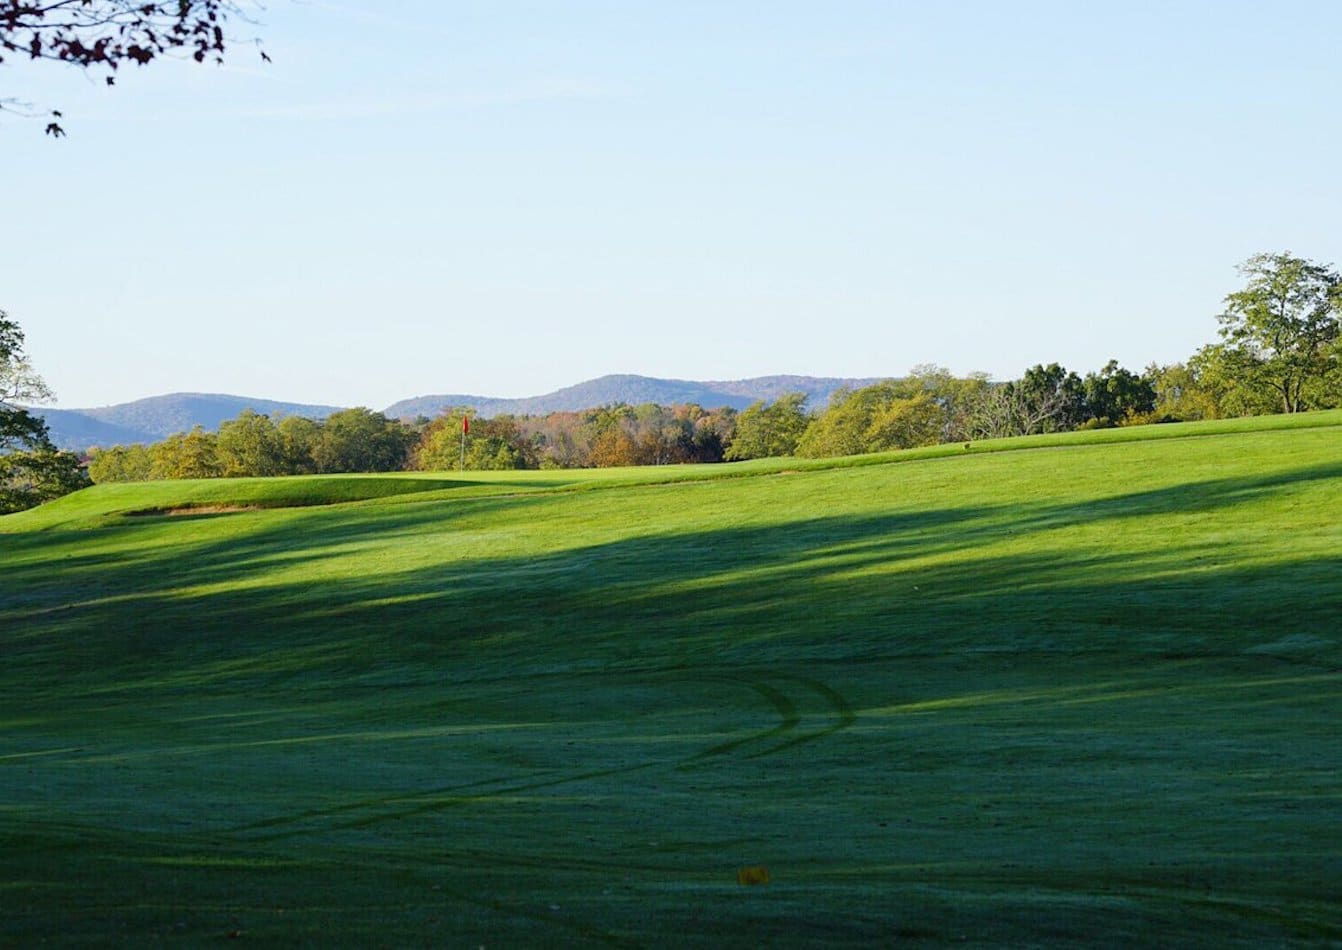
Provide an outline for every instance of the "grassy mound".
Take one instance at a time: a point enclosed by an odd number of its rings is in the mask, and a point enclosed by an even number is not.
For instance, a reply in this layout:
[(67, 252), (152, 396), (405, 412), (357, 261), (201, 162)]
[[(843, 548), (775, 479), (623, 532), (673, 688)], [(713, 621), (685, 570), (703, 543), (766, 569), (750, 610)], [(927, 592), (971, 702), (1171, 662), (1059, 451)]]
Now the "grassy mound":
[(88, 527), (104, 524), (116, 517), (221, 513), (260, 509), (320, 506), (387, 498), (464, 487), (470, 482), (410, 473), (400, 475), (340, 475), (269, 478), (214, 479), (102, 484), (61, 498), (40, 507), (0, 518), (0, 533), (37, 530), (58, 527)]
[[(1341, 940), (1337, 821), (1342, 764), (1335, 728), (1342, 701), (1342, 413), (1307, 418), (1145, 429), (827, 462), (787, 460), (693, 469), (350, 478), (338, 491), (312, 479), (103, 487), (0, 522), (0, 782), (0, 845), (7, 854), (0, 942), (126, 942), (239, 935), (264, 942), (365, 945), (927, 943), (1309, 945)], [(195, 505), (263, 508), (221, 517), (125, 517), (126, 512)], [(742, 869), (768, 867), (768, 885), (739, 885)]]

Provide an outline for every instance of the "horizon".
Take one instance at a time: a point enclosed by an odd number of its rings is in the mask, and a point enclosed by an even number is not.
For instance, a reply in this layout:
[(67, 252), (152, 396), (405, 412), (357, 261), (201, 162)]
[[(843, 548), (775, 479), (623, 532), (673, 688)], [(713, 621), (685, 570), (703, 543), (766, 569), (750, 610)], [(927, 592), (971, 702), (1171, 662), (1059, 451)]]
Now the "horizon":
[[(1330, 40), (1342, 30), (1342, 6), (1302, 0), (1273, 8), (1185, 1), (1155, 9), (1092, 10), (1039, 0), (1003, 9), (984, 0), (942, 10), (855, 0), (819, 10), (802, 3), (621, 8), (580, 0), (559, 10), (508, 3), (444, 5), (410, 0), (390, 11), (360, 3), (276, 4), (230, 30), (237, 36), (221, 69), (168, 60), (121, 72), (110, 90), (74, 69), (7, 60), (0, 95), (63, 110), (66, 139), (44, 137), (40, 120), (0, 115), (6, 158), (25, 185), (11, 193), (0, 259), (10, 262), (0, 306), (25, 329), (31, 362), (56, 391), (55, 409), (103, 407), (172, 392), (271, 393), (302, 404), (388, 406), (414, 392), (525, 398), (612, 373), (711, 381), (785, 374), (881, 377), (925, 362), (1009, 380), (1033, 364), (1057, 362), (1083, 375), (1113, 358), (1132, 370), (1184, 360), (1217, 335), (1216, 315), (1250, 254), (1287, 249), (1321, 263), (1342, 260), (1332, 159), (1342, 135), (1319, 94), (1342, 77)], [(246, 41), (259, 36), (269, 64)]]

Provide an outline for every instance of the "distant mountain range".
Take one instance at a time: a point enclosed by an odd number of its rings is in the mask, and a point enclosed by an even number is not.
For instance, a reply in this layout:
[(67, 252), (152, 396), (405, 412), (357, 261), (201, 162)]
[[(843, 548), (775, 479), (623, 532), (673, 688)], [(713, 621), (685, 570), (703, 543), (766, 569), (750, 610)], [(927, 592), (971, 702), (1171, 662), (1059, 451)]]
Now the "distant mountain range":
[(442, 394), (422, 396), (397, 402), (385, 410), (387, 416), (397, 418), (433, 417), (448, 408), (470, 406), (486, 417), (503, 414), (538, 415), (559, 411), (578, 411), (620, 402), (635, 405), (649, 402), (664, 405), (694, 403), (707, 408), (731, 407), (741, 410), (757, 400), (773, 401), (785, 393), (798, 391), (806, 393), (812, 405), (823, 405), (838, 387), (870, 385), (880, 380), (782, 375), (730, 381), (697, 381), (654, 378), (635, 375), (607, 375), (539, 396), (513, 399), (494, 398), (463, 394)]
[(210, 431), (216, 431), (221, 423), (236, 417), (247, 408), (269, 415), (299, 415), (315, 419), (323, 419), (342, 407), (310, 405), (221, 394), (180, 393), (152, 397), (107, 407), (69, 410), (35, 409), (33, 414), (45, 417), (53, 440), (61, 449), (80, 450), (93, 446), (156, 442), (174, 433), (188, 431), (197, 424)]
[[(741, 409), (758, 400), (771, 401), (788, 392), (805, 392), (812, 407), (823, 406), (840, 386), (859, 387), (879, 382), (879, 378), (847, 378), (780, 375), (730, 381), (696, 381), (654, 378), (634, 375), (608, 375), (540, 396), (510, 399), (464, 394), (434, 394), (398, 401), (382, 411), (391, 418), (434, 417), (447, 408), (468, 406), (487, 417), (508, 413), (537, 415), (558, 411), (578, 411), (613, 403), (696, 403), (707, 408), (730, 407)], [(297, 415), (320, 420), (345, 407), (302, 404), (222, 394), (177, 393), (94, 409), (33, 410), (46, 419), (54, 442), (64, 449), (81, 450), (94, 446), (154, 442), (198, 425), (210, 432), (247, 409), (273, 416)]]

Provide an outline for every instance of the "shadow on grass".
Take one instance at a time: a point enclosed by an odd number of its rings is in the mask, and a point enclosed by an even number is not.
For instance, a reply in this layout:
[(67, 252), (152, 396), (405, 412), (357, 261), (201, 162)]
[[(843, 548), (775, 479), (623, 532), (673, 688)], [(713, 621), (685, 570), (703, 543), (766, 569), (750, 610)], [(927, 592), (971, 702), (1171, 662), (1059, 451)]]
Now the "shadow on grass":
[[(705, 662), (736, 664), (952, 652), (1109, 651), (1194, 656), (1217, 650), (1236, 651), (1327, 629), (1342, 604), (1337, 557), (1255, 568), (1217, 568), (1213, 548), (1194, 538), (1141, 551), (1087, 552), (1047, 543), (1050, 530), (1137, 517), (1228, 508), (1342, 474), (1341, 464), (1257, 477), (1236, 477), (1116, 496), (1087, 504), (931, 508), (872, 515), (803, 517), (780, 525), (721, 528), (637, 537), (527, 556), (442, 560), (406, 570), (391, 562), (366, 576), (351, 576), (338, 565), (365, 542), (423, 544), (426, 534), (454, 531), (460, 521), (507, 510), (516, 522), (555, 500), (516, 496), (362, 511), (334, 510), (299, 520), (254, 519), (223, 538), (176, 539), (173, 525), (157, 525), (164, 543), (125, 561), (117, 553), (73, 551), (54, 563), (39, 558), (9, 569), (0, 616), (13, 632), (6, 640), (35, 682), (70, 681), (72, 661), (88, 685), (164, 675), (174, 682), (200, 684), (304, 678), (371, 683), (440, 677), (465, 660), (473, 675), (511, 676), (530, 670), (662, 667)], [(300, 566), (313, 576), (299, 583), (273, 583), (272, 572)], [(1027, 553), (1004, 553), (992, 544), (1040, 536)], [(110, 545), (139, 528), (128, 525), (95, 532)], [(19, 553), (35, 553), (52, 538), (17, 537)]]
[[(413, 879), (422, 894), (448, 880), (457, 913), (476, 895), (513, 895), (519, 879), (546, 895), (562, 880), (564, 902), (635, 874), (662, 914), (692, 888), (754, 939), (761, 919), (788, 919), (780, 943), (802, 932), (833, 940), (839, 918), (873, 915), (848, 935), (864, 946), (890, 935), (892, 885), (905, 906), (932, 880), (957, 908), (978, 888), (1021, 917), (1012, 936), (1035, 939), (1041, 907), (1125, 897), (1107, 912), (1118, 925), (1135, 919), (1125, 873), (1164, 888), (1149, 904), (1181, 917), (1202, 892), (1174, 875), (1227, 864), (1226, 836), (1247, 854), (1231, 894), (1260, 896), (1277, 875), (1255, 869), (1267, 851), (1306, 855), (1296, 874), (1313, 888), (1332, 866), (1309, 847), (1335, 791), (1326, 724), (1301, 737), (1302, 718), (1326, 707), (1339, 658), (1333, 631), (1342, 608), (1342, 555), (1256, 563), (1242, 551), (1220, 563), (1215, 539), (1198, 536), (1080, 550), (1069, 526), (1124, 530), (1126, 518), (1224, 510), (1220, 528), (1245, 524), (1232, 508), (1340, 476), (1342, 466), (1321, 466), (1274, 477), (1230, 478), (1073, 504), (948, 506), (847, 516), (803, 513), (782, 524), (671, 531), (518, 556), (482, 556), (468, 545), (416, 562), (411, 547), (457, 531), (516, 530), (555, 511), (553, 499), (520, 496), (360, 510), (279, 513), (194, 524), (154, 522), (7, 542), (0, 618), (5, 708), (37, 752), (66, 751), (72, 736), (94, 735), (67, 771), (50, 764), (36, 797), (84, 776), (39, 826), (18, 810), (5, 817), (15, 856), (33, 867), (35, 921), (120, 877), (133, 889), (215, 909), (222, 894), (259, 909), (311, 886), (323, 907), (351, 900), (380, 925)], [(824, 853), (840, 882), (807, 892), (785, 882), (770, 892), (806, 905), (766, 915), (697, 865), (744, 849), (715, 843), (685, 859), (648, 847), (646, 825), (670, 832), (716, 811), (770, 827), (777, 842), (807, 835), (830, 797), (846, 806), (829, 819), (834, 841), (793, 847), (797, 875)], [(500, 899), (485, 922), (537, 920), (536, 937), (607, 938), (618, 896), (582, 915), (606, 929), (553, 929), (553, 913), (527, 893)], [(687, 695), (702, 707), (697, 736), (620, 704), (649, 696), (674, 712)], [(445, 712), (457, 700), (470, 726), (516, 728), (522, 738), (458, 740)], [(1281, 675), (1284, 662), (1309, 666), (1300, 680), (1236, 703), (1234, 693)], [(588, 836), (623, 819), (629, 850), (601, 854)], [(875, 850), (876, 818), (903, 807), (915, 817)], [(1296, 688), (1316, 699), (1276, 718), (1266, 743), (1255, 729)], [(1152, 698), (1118, 727), (1095, 724), (1108, 710), (1141, 695)], [(1112, 933), (1087, 905), (1074, 942)], [(366, 895), (313, 887), (362, 875), (375, 882)], [(594, 722), (614, 722), (575, 754), (564, 741)], [(155, 803), (143, 812), (98, 798), (128, 781), (124, 796)], [(679, 792), (622, 813), (653, 781)], [(203, 730), (181, 717), (222, 710), (237, 718)], [(399, 758), (382, 759), (392, 738), (424, 741)], [(72, 710), (69, 722), (50, 727), (20, 720)], [(996, 906), (975, 935), (1001, 935)], [(743, 834), (726, 822), (700, 832), (705, 838)], [(937, 922), (926, 934), (948, 939), (965, 929)], [(257, 870), (258, 855), (300, 866)], [(1214, 658), (1217, 676), (1200, 679), (1199, 661)], [(762, 801), (741, 802), (741, 791), (770, 790)], [(1227, 790), (1255, 798), (1230, 809)], [(1273, 773), (1292, 789), (1259, 786)], [(398, 695), (422, 717), (407, 722)], [(848, 906), (836, 895), (870, 889)], [(1032, 716), (1029, 704), (1068, 715)], [(121, 717), (101, 734), (98, 715)], [(1185, 757), (1159, 758), (1187, 741)], [(437, 758), (422, 772), (411, 755)], [(297, 565), (302, 581), (276, 579)], [(839, 774), (860, 793), (830, 785)]]

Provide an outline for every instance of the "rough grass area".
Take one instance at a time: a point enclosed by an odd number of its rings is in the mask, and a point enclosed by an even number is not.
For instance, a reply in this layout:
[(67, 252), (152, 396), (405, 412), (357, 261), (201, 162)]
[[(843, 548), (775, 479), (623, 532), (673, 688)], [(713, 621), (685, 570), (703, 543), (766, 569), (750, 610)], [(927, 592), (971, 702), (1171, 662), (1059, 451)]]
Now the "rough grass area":
[[(1314, 946), (1342, 941), (1342, 646), (1342, 413), (1293, 420), (1116, 430), (978, 451), (978, 445), (826, 463), (791, 460), (687, 469), (108, 485), (0, 522), (0, 944), (242, 940), (288, 945), (1103, 945)], [(258, 509), (191, 517), (127, 517), (127, 513), (197, 506)], [(738, 872), (763, 866), (770, 883), (739, 885)]]

